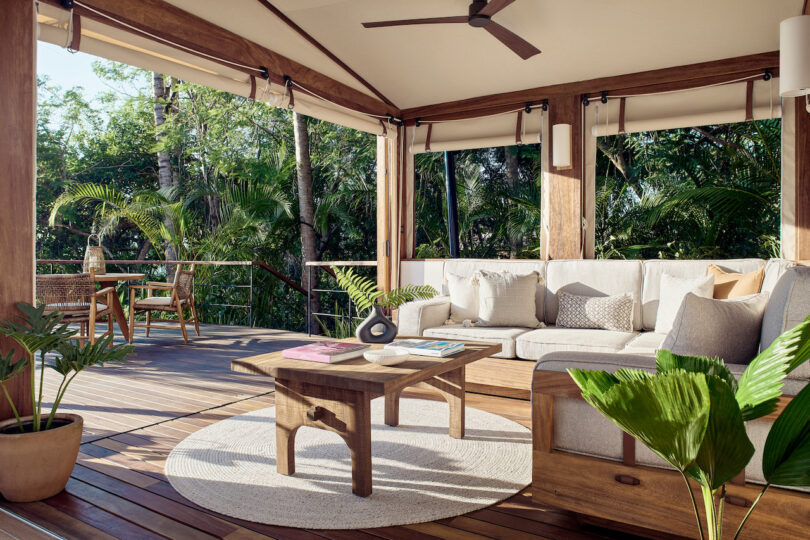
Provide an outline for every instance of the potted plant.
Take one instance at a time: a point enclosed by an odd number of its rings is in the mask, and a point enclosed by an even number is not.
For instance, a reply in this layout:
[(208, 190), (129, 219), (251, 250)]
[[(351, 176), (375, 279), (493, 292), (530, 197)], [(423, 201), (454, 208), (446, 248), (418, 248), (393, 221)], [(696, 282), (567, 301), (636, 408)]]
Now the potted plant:
[[(754, 447), (746, 433), (745, 423), (772, 413), (777, 409), (785, 375), (810, 358), (810, 316), (805, 321), (780, 336), (765, 350), (755, 357), (737, 381), (720, 359), (677, 355), (665, 350), (657, 351), (656, 373), (633, 369), (621, 369), (613, 373), (572, 369), (568, 371), (582, 391), (582, 397), (602, 414), (645, 445), (681, 473), (686, 483), (696, 517), (701, 539), (717, 540), (722, 537), (725, 484), (744, 470), (754, 453)], [(810, 486), (810, 384), (791, 400), (771, 427), (764, 448), (762, 460), (765, 485), (736, 530), (735, 540), (770, 485), (793, 486)], [(690, 482), (695, 481), (700, 486), (705, 512), (705, 532)]]
[[(11, 502), (30, 502), (51, 497), (63, 490), (71, 474), (81, 442), (83, 419), (78, 415), (56, 413), (68, 387), (78, 373), (89, 367), (110, 362), (121, 362), (135, 348), (128, 344), (112, 345), (113, 336), (109, 335), (91, 344), (80, 346), (73, 337), (77, 333), (62, 322), (63, 314), (57, 312), (45, 313), (45, 306), (36, 307), (20, 302), (18, 307), (22, 314), (16, 321), (0, 321), (0, 332), (16, 341), (24, 351), (23, 357), (16, 361), (14, 349), (6, 356), (0, 355), (0, 387), (14, 414), (14, 418), (0, 422), (0, 461), (2, 468), (0, 475), (0, 494)], [(30, 380), (32, 415), (21, 417), (5, 385), (7, 381), (24, 373), (27, 367)], [(47, 366), (63, 376), (51, 409), (45, 416), (42, 409), (44, 373)], [(36, 357), (38, 352), (40, 356), (38, 375)], [(51, 352), (55, 353), (46, 363), (46, 355)]]
[(409, 285), (386, 292), (380, 291), (375, 283), (371, 279), (355, 274), (352, 269), (344, 270), (337, 267), (332, 267), (339, 287), (345, 291), (355, 305), (359, 314), (368, 312), (368, 316), (356, 329), (356, 338), (365, 343), (389, 343), (396, 337), (397, 327), (385, 314), (383, 309), (395, 309), (407, 302), (422, 299), (431, 299), (439, 293), (430, 285), (417, 286)]

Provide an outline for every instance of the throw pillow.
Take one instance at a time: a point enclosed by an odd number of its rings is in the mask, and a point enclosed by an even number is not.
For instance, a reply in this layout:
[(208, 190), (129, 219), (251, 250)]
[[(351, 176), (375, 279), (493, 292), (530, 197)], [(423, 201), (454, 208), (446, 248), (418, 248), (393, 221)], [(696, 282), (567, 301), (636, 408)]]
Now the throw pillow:
[(518, 275), (506, 272), (500, 273), (485, 271), (478, 271), (475, 276), (478, 283), (479, 300), (478, 319), (477, 326), (539, 327), (540, 323), (536, 316), (536, 294), (540, 275), (536, 272), (532, 272), (526, 275)]
[(447, 285), (450, 298), (450, 320), (454, 323), (460, 323), (466, 320), (475, 321), (478, 319), (478, 309), (479, 303), (478, 286), (474, 279), (470, 277), (464, 277), (449, 273), (447, 275)]
[(701, 297), (687, 292), (671, 330), (660, 347), (669, 350), (677, 354), (706, 356), (722, 358), (726, 364), (747, 364), (757, 355), (763, 316), (768, 300), (768, 293), (757, 294), (735, 299), (721, 300)]
[(713, 297), (716, 299), (724, 299), (741, 297), (759, 293), (762, 287), (764, 276), (764, 267), (752, 272), (746, 273), (737, 273), (727, 272), (713, 264), (709, 264), (707, 271), (707, 275), (714, 275), (714, 286)]
[(626, 332), (631, 332), (633, 328), (633, 308), (634, 304), (632, 295), (628, 294), (600, 297), (580, 296), (561, 291), (558, 292), (559, 308), (556, 325), (560, 327), (575, 328), (592, 328)]
[(655, 329), (655, 333), (665, 333), (669, 332), (685, 295), (690, 292), (700, 297), (711, 298), (713, 294), (714, 282), (714, 276), (710, 275), (693, 278), (681, 278), (664, 273), (660, 279), (660, 291), (659, 304), (657, 312)]

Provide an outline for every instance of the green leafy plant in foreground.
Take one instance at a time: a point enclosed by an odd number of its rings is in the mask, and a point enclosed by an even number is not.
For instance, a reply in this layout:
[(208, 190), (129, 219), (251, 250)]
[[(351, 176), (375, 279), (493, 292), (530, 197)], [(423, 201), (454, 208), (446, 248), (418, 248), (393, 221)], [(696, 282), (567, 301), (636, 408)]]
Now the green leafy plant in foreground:
[(364, 313), (376, 306), (380, 306), (395, 309), (405, 303), (416, 300), (434, 298), (438, 293), (431, 285), (409, 285), (386, 292), (379, 291), (376, 283), (370, 279), (357, 274), (351, 269), (343, 270), (337, 267), (333, 267), (339, 287), (348, 293), (352, 301), (356, 306), (359, 313)]
[[(752, 361), (737, 382), (721, 359), (678, 355), (666, 350), (657, 351), (656, 373), (633, 369), (621, 369), (613, 373), (572, 369), (568, 371), (580, 388), (584, 399), (623, 430), (639, 440), (682, 474), (688, 488), (702, 539), (717, 540), (722, 537), (723, 508), (725, 496), (725, 484), (744, 470), (754, 453), (754, 447), (746, 434), (745, 423), (776, 411), (785, 375), (810, 358), (810, 316), (800, 324), (781, 335)], [(763, 455), (763, 471), (766, 483), (735, 532), (736, 539), (756, 506), (771, 485), (794, 486), (810, 486), (810, 384), (788, 403), (774, 423), (767, 438)], [(689, 479), (698, 483), (702, 492), (706, 518), (706, 534)]]
[[(7, 381), (22, 374), (28, 366), (29, 372), (33, 417), (31, 430), (36, 432), (42, 430), (42, 410), (44, 373), (47, 366), (60, 374), (62, 378), (44, 429), (51, 428), (58, 407), (69, 385), (78, 374), (86, 368), (110, 362), (124, 362), (126, 356), (135, 349), (129, 344), (112, 345), (113, 335), (105, 336), (94, 343), (81, 346), (76, 342), (76, 331), (69, 328), (68, 324), (62, 322), (64, 315), (58, 312), (45, 313), (45, 306), (35, 307), (24, 302), (16, 304), (22, 315), (13, 321), (0, 321), (0, 333), (15, 340), (23, 349), (25, 355), (16, 361), (14, 348), (5, 357), (0, 353), (0, 385), (16, 419), (20, 431), (24, 432), (23, 421), (5, 385)], [(40, 356), (38, 391), (36, 380), (36, 356), (38, 352)], [(46, 363), (46, 356), (52, 352), (56, 353), (52, 363)]]

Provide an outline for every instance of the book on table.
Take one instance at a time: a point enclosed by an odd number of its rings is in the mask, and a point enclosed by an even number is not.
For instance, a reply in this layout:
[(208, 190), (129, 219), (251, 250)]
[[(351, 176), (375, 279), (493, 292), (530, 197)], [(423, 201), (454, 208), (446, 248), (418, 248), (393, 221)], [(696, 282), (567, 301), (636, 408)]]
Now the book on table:
[(370, 347), (363, 344), (349, 343), (330, 341), (322, 341), (284, 350), (281, 356), (285, 358), (303, 360), (324, 363), (335, 363), (359, 357)]
[(464, 350), (464, 342), (438, 341), (414, 339), (397, 341), (387, 344), (384, 348), (401, 348), (407, 350), (410, 354), (435, 357), (445, 357)]

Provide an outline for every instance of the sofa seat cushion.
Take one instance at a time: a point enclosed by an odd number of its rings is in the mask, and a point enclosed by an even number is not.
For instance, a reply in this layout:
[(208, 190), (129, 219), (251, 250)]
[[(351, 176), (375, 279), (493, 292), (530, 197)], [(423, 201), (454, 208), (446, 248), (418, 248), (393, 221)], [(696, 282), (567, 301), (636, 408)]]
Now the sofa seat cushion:
[(636, 354), (643, 354), (652, 355), (660, 347), (667, 335), (666, 333), (657, 333), (652, 331), (640, 333), (629, 342), (621, 352), (623, 353)]
[[(615, 460), (622, 460), (622, 431), (610, 421), (583, 400), (576, 398), (556, 397), (554, 401), (554, 449)], [(629, 354), (622, 353), (601, 354), (593, 353), (561, 352), (546, 355), (537, 362), (534, 370), (560, 372), (573, 368), (613, 372), (621, 368), (641, 369), (655, 373), (655, 357), (651, 355)], [(761, 466), (761, 457), (770, 424), (756, 421), (746, 423), (748, 435), (755, 448), (755, 455), (746, 468), (746, 477), (748, 481), (763, 483), (764, 479)], [(636, 441), (636, 461), (642, 465), (670, 468), (667, 464), (640, 442)], [(787, 377), (783, 391), (786, 395), (795, 395), (807, 384), (807, 380)], [(729, 369), (738, 380), (747, 366), (736, 364), (728, 364)], [(810, 491), (810, 488), (799, 488), (800, 491)], [(535, 378), (543, 375), (535, 373)]]
[(448, 339), (500, 343), (502, 347), (502, 352), (494, 356), (501, 358), (516, 358), (516, 338), (533, 329), (514, 327), (479, 327), (475, 326), (467, 327), (457, 324), (453, 324), (426, 329), (422, 335), (429, 338)]
[(638, 333), (632, 332), (624, 332), (595, 329), (588, 329), (553, 327), (549, 327), (531, 331), (523, 334), (517, 339), (517, 356), (522, 359), (536, 360), (546, 353), (561, 351), (576, 351), (610, 353), (621, 351)]

